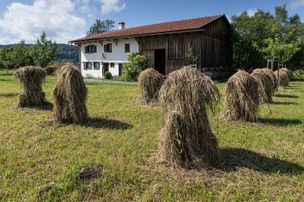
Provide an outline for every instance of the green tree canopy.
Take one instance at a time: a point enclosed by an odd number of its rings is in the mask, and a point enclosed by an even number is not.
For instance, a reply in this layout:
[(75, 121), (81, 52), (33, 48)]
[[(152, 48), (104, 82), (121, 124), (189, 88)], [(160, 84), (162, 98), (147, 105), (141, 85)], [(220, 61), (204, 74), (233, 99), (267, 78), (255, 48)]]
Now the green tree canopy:
[(88, 32), (87, 31), (87, 36), (90, 36), (105, 32), (112, 30), (114, 27), (115, 22), (114, 21), (109, 19), (105, 20), (102, 20), (96, 19), (96, 22), (92, 25), (91, 26)]
[(32, 48), (32, 55), (36, 66), (46, 67), (53, 59), (56, 53), (57, 49), (56, 42), (54, 42), (51, 40), (47, 40), (45, 31), (43, 32), (37, 42)]
[(33, 65), (33, 60), (30, 49), (29, 48), (25, 43), (26, 42), (22, 41), (21, 42), (10, 47), (4, 48), (0, 51), (0, 57), (2, 61), (2, 64), (9, 68), (16, 68), (28, 65)]
[(261, 67), (266, 65), (266, 59), (274, 59), (279, 60), (292, 67), (298, 67), (303, 64), (304, 58), (302, 57), (304, 51), (303, 46), (304, 48), (304, 25), (301, 21), (299, 15), (289, 16), (287, 11), (286, 6), (280, 6), (275, 8), (275, 12), (274, 16), (270, 13), (259, 10), (253, 16), (249, 16), (247, 12), (243, 12), (241, 15), (232, 17), (232, 24), (234, 31), (234, 35), (233, 39), (234, 43), (234, 68), (243, 68), (248, 69), (256, 67)]
[(125, 78), (128, 80), (137, 80), (138, 76), (139, 76), (140, 72), (147, 68), (148, 62), (146, 57), (137, 53), (129, 53), (128, 56), (128, 63), (124, 64), (125, 72)]

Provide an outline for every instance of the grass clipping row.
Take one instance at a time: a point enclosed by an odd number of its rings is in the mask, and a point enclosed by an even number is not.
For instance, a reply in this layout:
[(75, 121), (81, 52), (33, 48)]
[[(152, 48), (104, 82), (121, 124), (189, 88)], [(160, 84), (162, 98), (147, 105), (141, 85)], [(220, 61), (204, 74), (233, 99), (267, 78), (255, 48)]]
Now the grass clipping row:
[(35, 107), (43, 105), (45, 102), (45, 94), (42, 90), (42, 85), (46, 77), (46, 71), (40, 67), (28, 66), (27, 67), (23, 67), (18, 69), (14, 74), (15, 77), (20, 80), (23, 90), (19, 96), (19, 102), (18, 107)]
[(53, 96), (55, 101), (53, 111), (55, 120), (58, 122), (69, 123), (81, 124), (85, 124), (88, 122), (88, 118), (86, 104), (87, 93), (87, 89), (83, 80), (81, 73), (77, 67), (73, 66), (73, 64), (66, 64), (59, 69), (56, 73), (57, 77), (57, 83), (53, 93)]
[(164, 114), (165, 126), (160, 133), (159, 146), (159, 158), (161, 162), (165, 162), (171, 165), (186, 168), (199, 168), (212, 166), (217, 161), (218, 155), (218, 143), (216, 138), (212, 133), (208, 120), (207, 109), (213, 109), (220, 100), (220, 93), (219, 91), (211, 79), (203, 74), (198, 70), (191, 67), (185, 67), (172, 73), (171, 72), (165, 81), (159, 92), (159, 100)]
[(272, 96), (275, 91), (275, 90), (277, 87), (277, 81), (273, 72), (272, 71), (272, 70), (265, 68), (261, 69), (255, 69), (251, 74), (256, 80), (258, 84), (259, 99), (260, 103), (259, 101), (260, 104), (267, 103), (271, 103), (272, 101)]
[(155, 103), (158, 101), (158, 93), (165, 79), (165, 77), (153, 68), (149, 68), (145, 70), (144, 70), (139, 76), (138, 80), (141, 93), (141, 98), (140, 96), (139, 101), (141, 104), (145, 104), (147, 105)]
[(224, 109), (223, 118), (227, 120), (236, 121), (256, 121), (257, 116), (257, 112), (259, 103), (258, 84), (255, 78), (251, 76), (248, 72), (241, 70), (236, 73), (230, 77), (226, 85), (225, 107)]

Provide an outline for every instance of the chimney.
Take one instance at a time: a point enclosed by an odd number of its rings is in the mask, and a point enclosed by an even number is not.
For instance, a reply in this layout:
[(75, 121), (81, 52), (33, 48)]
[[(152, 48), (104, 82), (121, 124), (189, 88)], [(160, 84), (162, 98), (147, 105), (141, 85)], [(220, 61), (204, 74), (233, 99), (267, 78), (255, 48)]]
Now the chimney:
[(118, 25), (118, 30), (122, 30), (125, 29), (125, 22), (121, 21), (123, 22), (119, 22)]

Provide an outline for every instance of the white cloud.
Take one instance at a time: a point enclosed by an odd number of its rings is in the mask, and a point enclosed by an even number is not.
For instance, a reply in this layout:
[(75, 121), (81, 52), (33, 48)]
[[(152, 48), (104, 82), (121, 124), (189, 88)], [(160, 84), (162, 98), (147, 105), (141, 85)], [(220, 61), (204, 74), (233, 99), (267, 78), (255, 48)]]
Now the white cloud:
[(126, 3), (121, 3), (120, 0), (100, 0), (101, 4), (102, 4), (101, 8), (102, 12), (102, 14), (107, 14), (113, 12), (119, 12), (125, 9), (126, 7)]
[(247, 13), (249, 17), (253, 17), (258, 10), (256, 9), (249, 9), (248, 8)]
[(293, 0), (288, 4), (288, 8), (289, 7), (292, 9), (296, 9), (300, 7), (304, 7), (304, 0)]
[[(253, 17), (258, 10), (259, 9), (253, 8), (251, 9), (246, 10), (247, 14), (249, 17)], [(240, 12), (236, 15), (239, 16), (244, 12), (244, 11)]]
[(8, 5), (4, 13), (0, 18), (0, 44), (4, 44), (15, 43), (24, 40), (28, 43), (35, 42), (43, 30), (46, 32), (48, 38), (50, 38), (58, 43), (65, 43), (71, 40), (82, 36), (85, 31), (85, 20), (75, 15), (75, 2), (72, 0), (34, 0), (33, 4), (26, 4), (15, 2)]
[(226, 15), (227, 18), (230, 23), (232, 22), (232, 17), (230, 15)]

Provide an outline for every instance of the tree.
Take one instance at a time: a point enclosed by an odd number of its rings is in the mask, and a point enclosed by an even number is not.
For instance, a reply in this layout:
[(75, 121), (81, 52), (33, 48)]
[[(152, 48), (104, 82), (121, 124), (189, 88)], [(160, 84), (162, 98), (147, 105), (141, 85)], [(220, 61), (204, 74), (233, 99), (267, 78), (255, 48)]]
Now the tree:
[(2, 57), (3, 57), (4, 49), (0, 48), (0, 69), (3, 69), (7, 67)]
[(57, 49), (57, 47), (56, 42), (54, 42), (51, 40), (47, 40), (45, 31), (43, 32), (37, 42), (32, 48), (32, 55), (36, 66), (46, 67), (53, 59), (56, 53)]
[(260, 52), (256, 48), (256, 46), (262, 47), (263, 45), (261, 41), (260, 42), (261, 38), (266, 37), (271, 35), (270, 27), (273, 16), (258, 9), (254, 16), (250, 17), (246, 11), (241, 14), (242, 15), (232, 17), (232, 26), (234, 31), (233, 34), (233, 60), (234, 68), (243, 68), (248, 70), (253, 67), (259, 67), (265, 64), (265, 60)]
[(297, 22), (297, 17), (296, 15), (288, 19), (288, 12), (285, 5), (281, 7), (275, 7), (275, 20), (272, 24), (271, 31), (272, 31), (272, 35), (260, 41), (264, 42), (262, 47), (256, 47), (258, 51), (259, 51), (263, 54), (265, 59), (277, 60), (284, 64), (288, 63), (295, 54), (300, 50), (301, 44), (304, 44), (303, 36), (304, 32), (302, 31), (303, 26)]
[(9, 68), (16, 68), (28, 65), (32, 65), (34, 64), (33, 60), (29, 46), (26, 45), (24, 41), (22, 41), (19, 43), (2, 49), (0, 55), (3, 65), (4, 64)]
[(296, 15), (289, 17), (285, 6), (275, 7), (275, 13), (273, 16), (271, 13), (260, 10), (257, 11), (254, 16), (249, 16), (247, 12), (243, 12), (241, 15), (232, 17), (232, 24), (234, 32), (233, 35), (233, 62), (235, 68), (243, 68), (248, 69), (265, 66), (267, 59), (277, 59), (284, 63), (290, 67), (297, 67), (304, 63), (303, 59), (304, 43), (304, 25), (301, 21), (299, 15)]
[(96, 19), (96, 22), (92, 25), (91, 26), (88, 32), (87, 31), (87, 36), (90, 36), (105, 32), (112, 30), (114, 27), (115, 22), (114, 21), (109, 19), (105, 20), (102, 20)]
[(140, 72), (147, 68), (147, 59), (145, 56), (141, 55), (138, 53), (129, 53), (128, 56), (128, 63), (125, 64), (124, 67), (126, 71), (125, 72), (125, 76), (127, 80), (137, 80), (138, 76), (139, 76)]
[(190, 61), (190, 64), (197, 64), (198, 57), (194, 52), (192, 48), (188, 48), (190, 49), (187, 49), (186, 54), (186, 59), (189, 63)]

